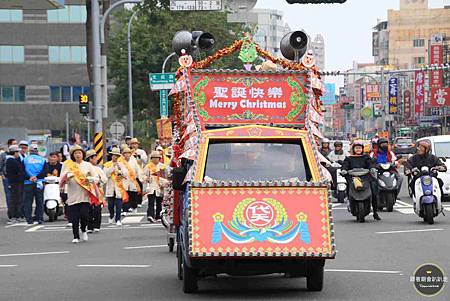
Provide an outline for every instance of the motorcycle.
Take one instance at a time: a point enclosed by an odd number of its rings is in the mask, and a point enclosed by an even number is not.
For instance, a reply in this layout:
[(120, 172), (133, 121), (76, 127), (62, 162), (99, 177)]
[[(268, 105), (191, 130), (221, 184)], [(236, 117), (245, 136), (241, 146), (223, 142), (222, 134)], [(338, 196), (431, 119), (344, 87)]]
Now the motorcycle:
[(415, 168), (411, 171), (414, 176), (418, 176), (414, 184), (413, 205), (415, 213), (422, 218), (425, 223), (434, 224), (434, 218), (438, 216), (440, 212), (443, 213), (443, 207), (441, 201), (442, 194), (438, 179), (437, 180), (438, 168), (429, 168), (425, 166), (420, 169)]
[(397, 175), (395, 171), (395, 163), (385, 163), (383, 164), (378, 164), (376, 169), (377, 169), (376, 175), (378, 192), (377, 195), (379, 197), (378, 202), (378, 209), (382, 211), (385, 206), (388, 212), (392, 212), (394, 204), (396, 203), (396, 199), (398, 190), (398, 182)]
[(58, 217), (63, 214), (62, 205), (60, 194), (59, 181), (59, 177), (53, 176), (49, 176), (44, 178), (44, 184), (45, 182), (44, 191), (44, 211), (49, 218), (50, 222), (56, 221)]
[(347, 182), (345, 178), (341, 173), (341, 170), (342, 166), (340, 162), (333, 162), (331, 165), (332, 168), (334, 168), (334, 172), (336, 172), (336, 176), (335, 193), (338, 203), (344, 203), (347, 195)]
[(358, 168), (347, 171), (343, 170), (340, 174), (349, 176), (348, 182), (349, 188), (348, 198), (349, 202), (348, 208), (349, 212), (351, 212), (353, 216), (356, 216), (358, 222), (363, 223), (365, 222), (365, 217), (370, 213), (371, 207), (371, 202), (372, 194), (370, 182), (362, 179), (369, 177), (371, 172), (367, 169)]

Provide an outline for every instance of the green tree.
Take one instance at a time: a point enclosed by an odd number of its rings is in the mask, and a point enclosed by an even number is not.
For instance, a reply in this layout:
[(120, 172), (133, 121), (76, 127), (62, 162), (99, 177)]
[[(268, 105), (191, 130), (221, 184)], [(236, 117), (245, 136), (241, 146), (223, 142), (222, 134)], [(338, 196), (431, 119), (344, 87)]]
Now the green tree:
[[(200, 30), (212, 33), (216, 39), (215, 49), (208, 53), (201, 53), (199, 57), (194, 57), (195, 61), (201, 59), (226, 46), (231, 45), (234, 40), (238, 39), (243, 29), (242, 24), (233, 24), (227, 23), (227, 17), (225, 12), (173, 12), (168, 9), (169, 1), (148, 0), (133, 22), (131, 35), (132, 39), (133, 89), (134, 119), (139, 123), (153, 121), (159, 117), (159, 92), (151, 92), (148, 81), (148, 73), (161, 72), (161, 67), (164, 60), (173, 51), (171, 45), (173, 37), (178, 30)], [(127, 25), (132, 12), (126, 10), (118, 12), (115, 16), (115, 23), (112, 27), (109, 39), (108, 55), (109, 79), (116, 86), (110, 98), (110, 104), (118, 115), (128, 115), (127, 34)], [(242, 68), (242, 64), (237, 58), (239, 51), (234, 55), (215, 63), (211, 68)], [(173, 58), (166, 67), (166, 72), (175, 71), (179, 67), (177, 59)], [(139, 136), (148, 136), (149, 133), (138, 133)], [(149, 129), (154, 133), (155, 128), (151, 122), (153, 129)]]

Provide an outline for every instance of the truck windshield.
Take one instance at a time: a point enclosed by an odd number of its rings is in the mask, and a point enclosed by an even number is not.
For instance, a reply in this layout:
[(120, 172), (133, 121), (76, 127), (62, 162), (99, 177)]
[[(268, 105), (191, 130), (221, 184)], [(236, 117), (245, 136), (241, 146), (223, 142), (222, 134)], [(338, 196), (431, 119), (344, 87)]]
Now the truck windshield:
[(441, 157), (450, 158), (450, 142), (435, 142), (434, 145), (435, 150), (435, 154), (437, 157)]
[(209, 145), (204, 177), (205, 181), (211, 180), (228, 181), (263, 181), (290, 180), (311, 181), (311, 173), (308, 167), (305, 155), (300, 141), (292, 142), (273, 142), (231, 141), (227, 142), (219, 141), (211, 141)]

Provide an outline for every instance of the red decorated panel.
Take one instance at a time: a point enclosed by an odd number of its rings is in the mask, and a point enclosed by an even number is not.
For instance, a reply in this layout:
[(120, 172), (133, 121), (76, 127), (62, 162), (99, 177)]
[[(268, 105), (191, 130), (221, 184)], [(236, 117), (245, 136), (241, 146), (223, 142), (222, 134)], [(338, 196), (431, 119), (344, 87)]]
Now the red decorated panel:
[(191, 92), (198, 110), (199, 117), (203, 123), (211, 125), (218, 124), (280, 124), (303, 125), (308, 101), (307, 74), (297, 73), (266, 74), (262, 73), (217, 73), (196, 71), (191, 73), (190, 82)]
[(206, 188), (191, 188), (191, 222), (192, 226), (191, 235), (192, 256), (226, 256), (231, 254), (241, 256), (266, 256), (306, 256), (318, 256), (320, 252), (325, 257), (333, 257), (333, 252), (328, 202), (327, 187), (294, 187)]

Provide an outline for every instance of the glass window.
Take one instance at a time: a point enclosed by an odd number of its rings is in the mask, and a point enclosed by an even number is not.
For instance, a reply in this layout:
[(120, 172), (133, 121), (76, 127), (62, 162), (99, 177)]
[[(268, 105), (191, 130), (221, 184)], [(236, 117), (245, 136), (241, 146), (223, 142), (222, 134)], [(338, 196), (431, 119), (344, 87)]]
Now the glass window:
[(71, 47), (71, 62), (75, 63), (78, 62), (82, 62), (82, 47), (78, 46), (75, 46)]
[(237, 141), (219, 142), (211, 141), (209, 145), (205, 170), (205, 181), (209, 178), (215, 180), (233, 181), (244, 180), (260, 180), (264, 181), (273, 180), (283, 180), (296, 179), (304, 181), (311, 180), (311, 174), (305, 160), (302, 147), (300, 142), (286, 142), (270, 141), (266, 142), (244, 141)]
[(65, 64), (72, 63), (83, 64), (87, 62), (86, 53), (86, 46), (49, 46), (49, 63), (60, 63)]
[(50, 86), (50, 91), (51, 101), (54, 102), (60, 102), (61, 100), (61, 88), (58, 86)]
[(64, 102), (71, 102), (72, 99), (71, 94), (71, 87), (69, 86), (62, 86), (61, 89), (61, 101)]
[(59, 47), (59, 62), (62, 63), (67, 63), (72, 62), (71, 57), (71, 50), (69, 46), (61, 46), (63, 47)]
[(25, 101), (25, 86), (0, 86), (0, 101), (5, 102), (21, 102)]
[(82, 5), (66, 5), (64, 9), (48, 10), (47, 13), (47, 22), (50, 23), (85, 23), (87, 18), (86, 6)]
[(413, 47), (424, 47), (425, 45), (425, 40), (423, 39), (414, 39), (413, 42)]
[(52, 63), (59, 63), (60, 59), (59, 58), (59, 47), (55, 46), (50, 46), (48, 47), (49, 57), (49, 62)]
[(23, 63), (24, 61), (24, 46), (16, 46), (7, 45), (3, 46), (0, 46), (0, 62), (3, 63)]
[(3, 101), (12, 102), (14, 99), (14, 89), (15, 88), (6, 86), (7, 87), (2, 87), (2, 99)]
[(0, 23), (15, 23), (22, 22), (23, 20), (23, 15), (22, 10), (10, 9), (0, 9)]
[(434, 145), (434, 151), (436, 156), (442, 158), (450, 158), (450, 142), (435, 142)]
[(21, 102), (25, 101), (25, 87), (23, 86), (16, 86), (14, 90), (15, 97), (15, 101), (19, 101)]
[(73, 100), (71, 101), (78, 102), (79, 100), (79, 95), (83, 93), (82, 91), (82, 87), (78, 86), (74, 86), (72, 91), (73, 95)]

